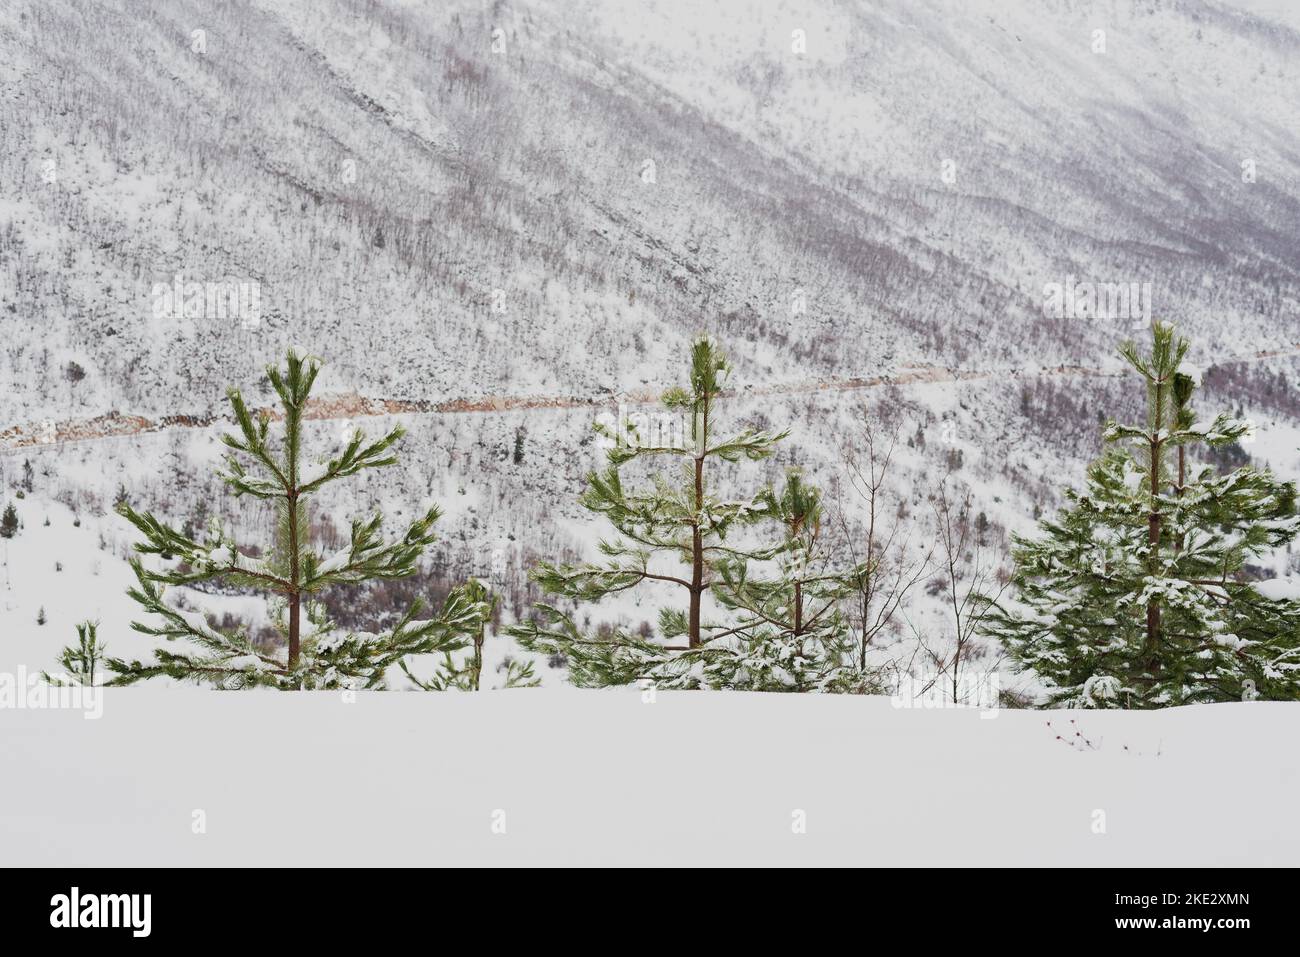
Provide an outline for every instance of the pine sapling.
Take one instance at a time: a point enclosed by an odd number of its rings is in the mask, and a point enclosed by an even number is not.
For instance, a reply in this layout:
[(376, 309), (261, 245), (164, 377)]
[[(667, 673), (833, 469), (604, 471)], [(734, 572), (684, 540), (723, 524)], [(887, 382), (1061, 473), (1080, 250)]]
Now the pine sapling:
[(13, 503), (8, 503), (0, 519), (0, 538), (9, 539), (13, 539), (17, 534), (19, 530), (19, 520), (16, 508)]
[(97, 685), (101, 682), (100, 666), (105, 656), (105, 646), (97, 637), (98, 622), (88, 621), (76, 625), (78, 640), (76, 645), (65, 646), (60, 655), (59, 662), (62, 667), (61, 674), (52, 676), (48, 673), (43, 673), (43, 677), (49, 684), (62, 685), (72, 684), (81, 685)]
[[(443, 620), (452, 623), (457, 633), (467, 637), (469, 653), (461, 661), (450, 651), (446, 651), (439, 666), (431, 678), (421, 679), (413, 674), (406, 660), (400, 663), (401, 669), (416, 687), (426, 691), (479, 691), (482, 685), (483, 653), (487, 633), (498, 599), (482, 581), (472, 580), (452, 591), (444, 605)], [(531, 687), (537, 684), (533, 676), (532, 664), (508, 661), (503, 688)]]
[(1153, 707), (1239, 699), (1247, 685), (1268, 701), (1300, 698), (1300, 601), (1266, 596), (1250, 578), (1247, 567), (1292, 544), (1300, 533), (1296, 485), (1276, 480), (1268, 470), (1245, 465), (1222, 474), (1211, 464), (1196, 461), (1196, 451), (1235, 444), (1251, 427), (1222, 413), (1208, 424), (1198, 422), (1194, 407), (1196, 380), (1180, 368), (1189, 346), (1168, 324), (1157, 323), (1149, 354), (1128, 343), (1120, 352), (1145, 382), (1147, 419), (1141, 427), (1109, 423), (1103, 435), (1108, 449), (1089, 470), (1084, 490), (1067, 492), (1068, 505), (1057, 517), (1041, 521), (1039, 537), (1014, 539), (1016, 602), (991, 602), (986, 631), (1002, 641), (1014, 659), (1044, 682), (1050, 704), (1089, 707)]
[[(159, 647), (148, 662), (108, 659), (106, 665), (117, 685), (161, 675), (234, 689), (262, 685), (285, 689), (382, 686), (387, 670), (412, 654), (439, 653), (464, 646), (463, 620), (454, 616), (420, 619), (423, 605), (416, 601), (390, 630), (378, 633), (347, 632), (335, 627), (316, 598), (328, 587), (410, 577), (435, 537), (433, 529), (440, 510), (431, 507), (392, 542), (383, 539), (381, 514), (353, 521), (347, 544), (330, 556), (318, 553), (311, 543), (311, 500), (325, 485), (397, 462), (393, 449), (404, 433), (399, 427), (372, 441), (357, 428), (337, 454), (311, 465), (303, 453), (303, 422), (320, 364), (290, 352), (284, 368), (269, 367), (266, 374), (280, 402), (278, 441), (272, 438), (273, 413), (250, 411), (239, 391), (231, 389), (228, 396), (238, 431), (222, 438), (229, 450), (222, 479), (234, 496), (249, 496), (269, 504), (277, 521), (268, 543), (257, 551), (245, 546), (213, 520), (203, 542), (122, 501), (118, 509), (144, 536), (135, 551), (156, 561), (148, 567), (140, 557), (131, 562), (137, 584), (128, 594), (158, 621), (132, 624), (136, 631), (182, 644), (181, 650)], [(272, 596), (284, 649), (277, 653), (254, 644), (245, 630), (213, 627), (202, 615), (182, 610), (164, 599), (164, 586), (187, 586), (213, 581)]]
[[(618, 535), (599, 543), (604, 562), (559, 566), (543, 561), (532, 575), (548, 594), (574, 603), (593, 602), (633, 589), (663, 588), (681, 599), (660, 609), (658, 638), (633, 634), (621, 628), (589, 635), (554, 604), (541, 604), (542, 622), (530, 621), (510, 630), (527, 649), (568, 660), (570, 681), (580, 686), (618, 685), (649, 678), (665, 687), (719, 686), (732, 679), (750, 681), (754, 671), (736, 663), (746, 637), (752, 642), (775, 636), (779, 628), (759, 635), (759, 608), (768, 602), (740, 571), (748, 561), (771, 561), (795, 548), (787, 539), (750, 545), (742, 541), (743, 531), (773, 517), (776, 499), (766, 488), (747, 498), (726, 497), (719, 492), (716, 474), (723, 463), (765, 460), (788, 433), (747, 429), (730, 436), (717, 434), (717, 407), (731, 370), (718, 345), (703, 337), (692, 345), (687, 387), (670, 388), (661, 398), (666, 417), (678, 416), (679, 429), (662, 427), (646, 435), (633, 417), (614, 428), (598, 424), (597, 429), (610, 443), (605, 470), (591, 473), (579, 503), (611, 524)], [(705, 598), (712, 594), (718, 601), (720, 617), (705, 617)], [(742, 603), (749, 603), (747, 623), (734, 620)], [(730, 608), (719, 597), (718, 588), (728, 589)], [(634, 464), (643, 472), (625, 477)]]
[(797, 470), (790, 471), (780, 492), (767, 489), (760, 496), (767, 518), (778, 530), (773, 552), (735, 549), (716, 562), (717, 580), (713, 590), (721, 605), (737, 617), (729, 631), (716, 633), (710, 641), (735, 650), (733, 655), (715, 655), (706, 659), (703, 670), (708, 686), (765, 691), (863, 691), (870, 685), (866, 673), (854, 667), (855, 638), (843, 612), (845, 602), (859, 593), (869, 569), (864, 563), (840, 569), (824, 538), (824, 512), (820, 490), (805, 481)]

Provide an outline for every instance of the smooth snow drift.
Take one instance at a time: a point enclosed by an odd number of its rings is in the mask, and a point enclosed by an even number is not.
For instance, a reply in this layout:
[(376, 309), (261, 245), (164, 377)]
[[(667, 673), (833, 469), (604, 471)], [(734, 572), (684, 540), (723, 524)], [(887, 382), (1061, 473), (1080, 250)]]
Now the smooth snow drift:
[[(639, 691), (584, 692), (568, 689), (470, 694), (368, 693), (350, 703), (330, 693), (193, 693), (149, 687), (106, 691), (102, 718), (88, 722), (75, 710), (0, 710), (6, 785), (0, 792), (0, 840), (10, 865), (272, 865), (599, 864), (1082, 865), (1293, 865), (1300, 857), (1300, 822), (1293, 812), (1300, 788), (1299, 709), (1282, 704), (1232, 704), (1153, 712), (1000, 712), (990, 720), (975, 710), (897, 709), (888, 699), (719, 693), (660, 693), (648, 704)], [(1096, 749), (1077, 752), (1055, 736), (1073, 718)]]

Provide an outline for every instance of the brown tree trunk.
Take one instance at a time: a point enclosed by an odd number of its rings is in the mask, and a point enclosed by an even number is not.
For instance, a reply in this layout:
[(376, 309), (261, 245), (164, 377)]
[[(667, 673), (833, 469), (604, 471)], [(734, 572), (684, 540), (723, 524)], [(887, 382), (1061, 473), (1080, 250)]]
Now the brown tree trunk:
[[(1161, 516), (1156, 507), (1156, 498), (1159, 493), (1159, 484), (1161, 457), (1161, 442), (1159, 435), (1163, 422), (1162, 386), (1158, 383), (1156, 390), (1156, 402), (1153, 426), (1153, 439), (1150, 444), (1150, 491), (1152, 498), (1148, 534), (1150, 553), (1148, 566), (1150, 574), (1154, 577), (1159, 573), (1159, 546), (1161, 535)], [(1161, 610), (1158, 600), (1153, 598), (1148, 602), (1146, 626), (1146, 652), (1154, 657), (1157, 650), (1161, 619)]]
[(707, 439), (708, 408), (706, 403), (702, 416), (697, 416), (695, 421), (696, 437), (696, 452), (694, 464), (694, 513), (692, 525), (692, 574), (690, 592), (689, 625), (689, 646), (693, 648), (701, 646), (701, 609), (704, 586), (704, 560), (701, 527), (704, 490), (703, 470)]
[(289, 596), (289, 636), (288, 669), (293, 670), (296, 666), (299, 657), (300, 639), (300, 596), (295, 593)]
[(703, 546), (700, 526), (703, 491), (703, 457), (697, 457), (695, 461), (695, 518), (693, 526), (692, 551), (692, 575), (690, 593), (689, 632), (689, 645), (693, 648), (701, 645), (701, 609), (703, 589)]
[(289, 634), (288, 669), (293, 670), (298, 662), (300, 647), (300, 629), (301, 595), (299, 591), (300, 568), (299, 559), (299, 538), (297, 502), (296, 491), (288, 495), (289, 521), (290, 579), (293, 589), (288, 596), (289, 608)]
[(803, 606), (802, 585), (801, 581), (796, 581), (794, 588), (794, 636), (797, 638), (802, 635), (803, 627)]
[(481, 625), (474, 636), (474, 652), (471, 665), (472, 683), (472, 690), (480, 691), (482, 664), (482, 649), (485, 639), (485, 625)]
[[(1178, 448), (1178, 481), (1177, 496), (1181, 499), (1183, 495), (1186, 478), (1186, 451), (1185, 447), (1180, 445)], [(1180, 553), (1185, 545), (1185, 535), (1179, 534), (1176, 547)]]

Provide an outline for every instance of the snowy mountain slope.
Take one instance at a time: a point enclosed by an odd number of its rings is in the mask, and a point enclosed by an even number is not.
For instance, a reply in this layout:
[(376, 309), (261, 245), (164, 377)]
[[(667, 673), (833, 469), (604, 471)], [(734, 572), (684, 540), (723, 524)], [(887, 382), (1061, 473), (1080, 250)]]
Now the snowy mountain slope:
[[(721, 334), (753, 377), (877, 375), (901, 362), (981, 368), (1106, 360), (1117, 332), (1110, 323), (1043, 318), (1043, 285), (1073, 276), (1100, 282), (1151, 282), (1156, 313), (1186, 322), (1204, 349), (1295, 345), (1298, 168), (1295, 64), (1300, 35), (1284, 25), (1207, 2), (1044, 4), (957, 3), (775, 6), (737, 2), (684, 18), (669, 4), (457, 5), (266, 2), (220, 7), (174, 2), (16, 3), (3, 13), (4, 242), (0, 276), (5, 334), (3, 420), (13, 424), (77, 411), (176, 412), (174, 395), (215, 396), (293, 342), (331, 358), (341, 385), (364, 394), (419, 398), (442, 392), (591, 392), (662, 380), (666, 352), (701, 327)], [(263, 319), (255, 331), (227, 318), (155, 319), (152, 289), (175, 279), (258, 283)], [(71, 360), (88, 373), (74, 385), (61, 374)], [(1106, 29), (1106, 52), (1092, 53), (1092, 29)], [(805, 31), (806, 52), (792, 51), (792, 30)], [(1241, 182), (1244, 160), (1254, 162), (1255, 182)]]

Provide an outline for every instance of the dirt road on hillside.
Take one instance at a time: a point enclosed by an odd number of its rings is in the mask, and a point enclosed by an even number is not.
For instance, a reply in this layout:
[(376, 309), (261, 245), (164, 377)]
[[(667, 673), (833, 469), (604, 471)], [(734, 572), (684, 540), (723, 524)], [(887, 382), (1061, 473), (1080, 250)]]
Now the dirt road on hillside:
[[(496, 396), (430, 401), (368, 398), (353, 393), (321, 397), (310, 402), (305, 417), (310, 420), (343, 420), (394, 415), (491, 414), (519, 410), (567, 409), (609, 404), (614, 396)], [(29, 423), (0, 430), (0, 454), (29, 448), (143, 434), (182, 428), (228, 427), (232, 422), (225, 416), (177, 414), (154, 419), (114, 411), (91, 419)], [(858, 391), (890, 386), (990, 380), (995, 378), (1086, 377), (1114, 377), (1118, 372), (1085, 367), (1060, 366), (1030, 370), (965, 371), (934, 367), (909, 367), (889, 376), (801, 382), (746, 387), (735, 392), (738, 397), (803, 395), (826, 391)], [(1263, 361), (1300, 355), (1300, 343), (1289, 349), (1231, 357), (1215, 364), (1220, 366)], [(621, 394), (621, 400), (636, 404), (650, 404), (657, 400), (657, 392), (646, 390)], [(276, 419), (276, 410), (267, 410)]]

